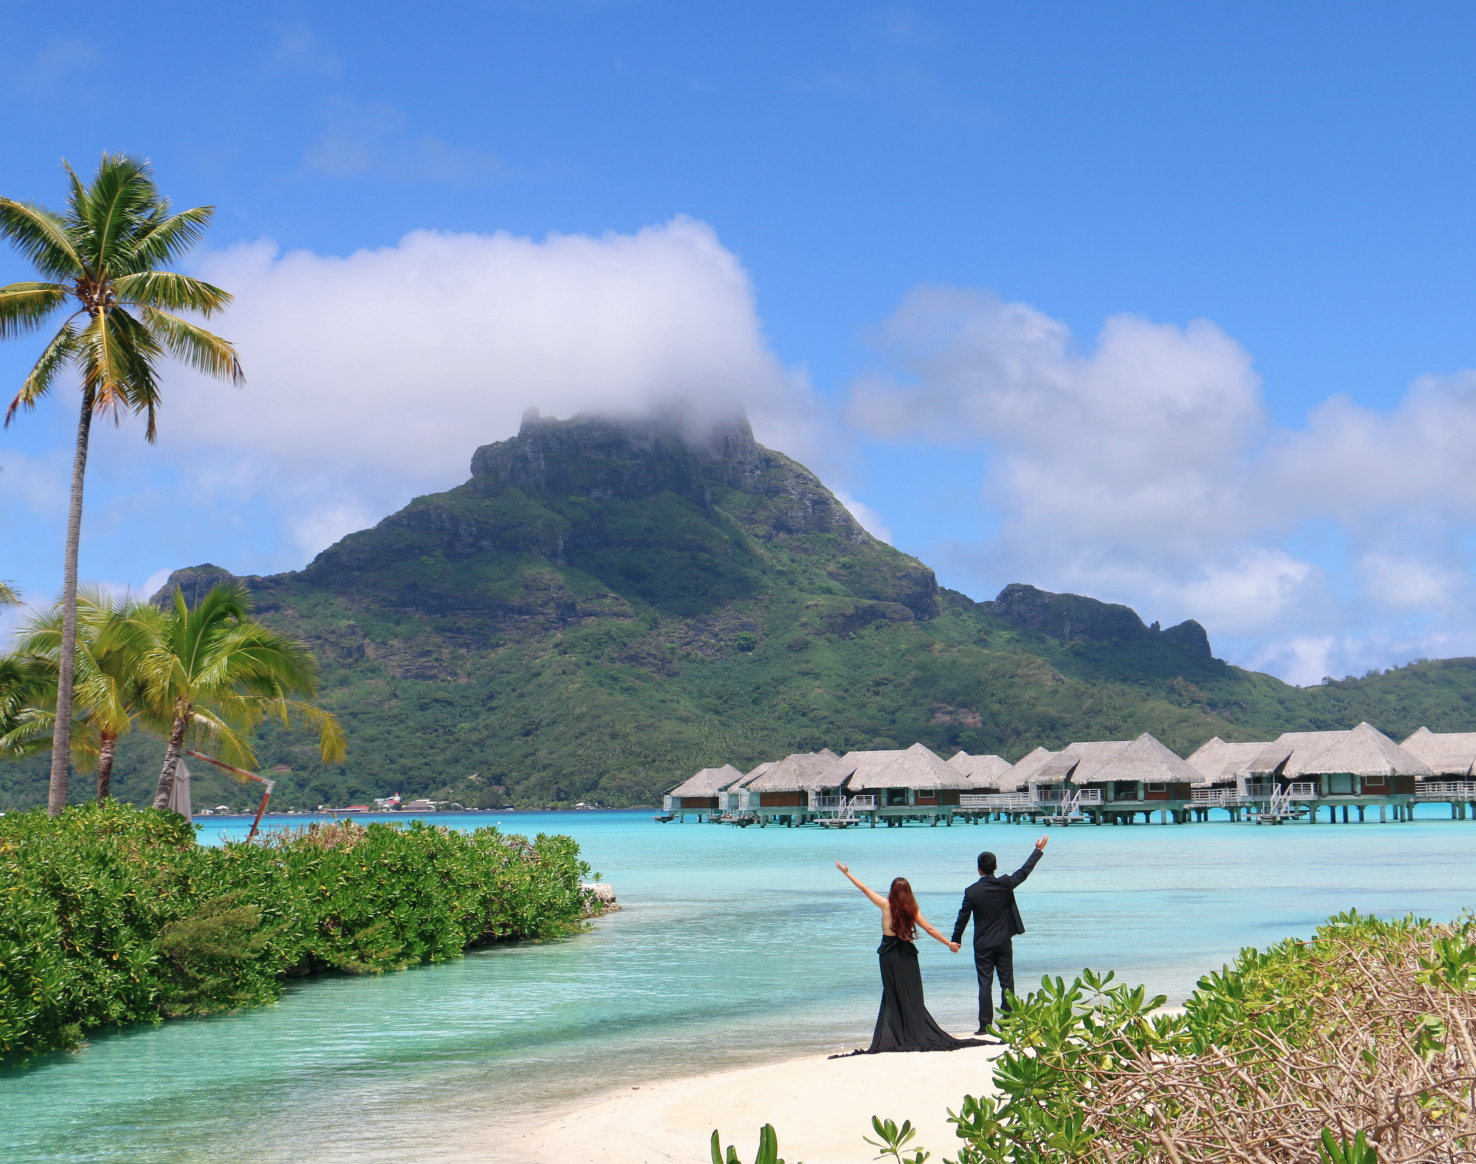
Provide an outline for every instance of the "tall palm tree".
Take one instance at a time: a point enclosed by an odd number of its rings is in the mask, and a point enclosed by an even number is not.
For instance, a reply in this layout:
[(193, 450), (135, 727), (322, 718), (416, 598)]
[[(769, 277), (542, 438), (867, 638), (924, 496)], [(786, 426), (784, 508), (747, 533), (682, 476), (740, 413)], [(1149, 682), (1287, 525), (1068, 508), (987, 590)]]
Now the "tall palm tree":
[[(97, 588), (80, 588), (77, 600), (74, 705), (78, 712), (73, 731), (73, 755), (96, 763), (98, 801), (108, 798), (117, 740), (131, 729), (134, 717), (147, 709), (149, 701), (141, 672), (142, 653), (147, 643), (146, 620), (157, 613), (147, 603), (128, 597), (114, 599)], [(59, 662), (63, 630), (63, 613), (59, 606), (24, 623), (17, 652)], [(54, 713), (37, 712), (31, 715), (31, 732), (47, 731), (54, 722)]]
[(167, 354), (205, 373), (241, 383), (242, 372), (232, 344), (174, 313), (182, 310), (209, 317), (227, 307), (231, 297), (219, 288), (179, 273), (163, 269), (202, 238), (214, 207), (198, 207), (175, 214), (157, 188), (148, 163), (123, 155), (104, 154), (90, 185), (64, 163), (70, 187), (66, 212), (58, 213), (32, 203), (0, 198), (0, 232), (32, 262), (41, 278), (0, 287), (0, 340), (39, 330), (56, 314), (71, 308), (5, 412), (7, 427), (19, 408), (32, 409), (69, 366), (79, 373), (81, 396), (65, 553), (56, 727), (53, 739), (48, 809), (53, 815), (65, 808), (74, 680), (77, 568), (84, 479), (93, 416), (111, 413), (116, 420), (124, 410), (146, 414), (146, 440), (154, 442), (159, 395), (156, 365)]
[(247, 734), (267, 716), (302, 723), (319, 735), (320, 756), (328, 763), (344, 757), (344, 738), (336, 717), (292, 696), (314, 697), (318, 678), (316, 661), (304, 644), (269, 628), (250, 617), (249, 593), (237, 582), (217, 584), (191, 610), (176, 587), (171, 609), (140, 621), (150, 640), (145, 647), (139, 672), (148, 688), (152, 713), (161, 724), (168, 720), (168, 744), (152, 806), (165, 809), (170, 801), (179, 759), (191, 734), (211, 744), (231, 761), (252, 767), (257, 762)]

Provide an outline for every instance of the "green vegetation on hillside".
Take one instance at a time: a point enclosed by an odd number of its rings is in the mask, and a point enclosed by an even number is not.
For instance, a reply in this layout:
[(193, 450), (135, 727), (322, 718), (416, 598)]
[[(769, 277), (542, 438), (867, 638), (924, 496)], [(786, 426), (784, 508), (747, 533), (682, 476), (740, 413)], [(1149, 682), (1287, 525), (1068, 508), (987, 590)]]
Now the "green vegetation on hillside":
[(0, 819), (0, 1051), (0, 1059), (75, 1045), (89, 1030), (229, 1010), (273, 1000), (286, 977), (330, 970), (365, 974), (458, 957), (468, 948), (495, 941), (554, 936), (577, 928), (589, 906), (580, 884), (589, 871), (570, 838), (541, 835), (533, 842), (486, 827), (467, 834), (411, 822), (408, 827), (343, 823), (266, 836), (265, 843), (197, 846), (194, 826), (178, 814), (105, 802), (70, 807), (55, 819), (38, 810)]
[[(244, 579), (262, 620), (310, 645), (320, 661), (322, 705), (340, 718), (349, 746), (344, 763), (324, 763), (310, 743), (264, 724), (258, 750), (282, 808), (358, 803), (397, 791), (477, 807), (647, 803), (698, 767), (729, 762), (744, 767), (797, 750), (924, 744), (1018, 757), (1034, 747), (1152, 733), (1184, 755), (1208, 738), (1257, 739), (1296, 729), (1348, 728), (1365, 719), (1399, 739), (1424, 723), (1435, 730), (1468, 730), (1476, 691), (1476, 659), (1423, 662), (1387, 674), (1304, 689), (1215, 660), (1199, 624), (1148, 628), (1129, 608), (1012, 585), (991, 603), (940, 589), (927, 566), (871, 537), (804, 467), (756, 444), (742, 422), (692, 441), (657, 423), (533, 419), (516, 438), (478, 450), (469, 483), (416, 500), (374, 528), (346, 536), (299, 573)], [(158, 745), (135, 734), (120, 741), (114, 790), (126, 799), (146, 796), (142, 766)], [(0, 808), (37, 804), (37, 771), (0, 766)], [(212, 565), (178, 571), (167, 586), (194, 603), (228, 574)], [(195, 804), (245, 806), (235, 785), (197, 771)]]

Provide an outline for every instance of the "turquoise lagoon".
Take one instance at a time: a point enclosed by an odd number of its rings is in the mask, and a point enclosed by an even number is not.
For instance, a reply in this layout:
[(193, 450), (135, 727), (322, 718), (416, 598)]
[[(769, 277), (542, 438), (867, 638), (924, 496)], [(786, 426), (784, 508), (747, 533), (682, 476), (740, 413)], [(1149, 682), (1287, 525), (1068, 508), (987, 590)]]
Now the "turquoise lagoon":
[[(875, 887), (908, 875), (930, 920), (947, 930), (979, 849), (994, 849), (1008, 869), (1024, 861), (1037, 832), (1011, 825), (822, 830), (653, 823), (648, 812), (440, 815), (436, 823), (469, 828), (496, 821), (508, 832), (570, 832), (625, 907), (568, 941), (480, 950), (461, 961), (372, 978), (329, 976), (292, 985), (278, 1004), (245, 1013), (96, 1036), (84, 1050), (0, 1074), (0, 1159), (15, 1162), (397, 1162), (446, 1160), (478, 1147), (489, 1160), (512, 1159), (503, 1137), (563, 1107), (617, 1087), (865, 1045), (876, 1011), (878, 914), (830, 865), (839, 858)], [(1451, 918), (1476, 901), (1476, 823), (1433, 820), (1402, 824), (1252, 826), (1224, 824), (1053, 829), (1045, 858), (1019, 895), (1028, 931), (1015, 945), (1021, 986), (1091, 965), (1179, 1000), (1241, 948), (1308, 933), (1322, 918), (1345, 909)], [(923, 940), (923, 968), (930, 1009), (953, 1030), (973, 1028), (975, 987), (970, 958)], [(245, 835), (242, 822), (205, 821), (202, 840)]]

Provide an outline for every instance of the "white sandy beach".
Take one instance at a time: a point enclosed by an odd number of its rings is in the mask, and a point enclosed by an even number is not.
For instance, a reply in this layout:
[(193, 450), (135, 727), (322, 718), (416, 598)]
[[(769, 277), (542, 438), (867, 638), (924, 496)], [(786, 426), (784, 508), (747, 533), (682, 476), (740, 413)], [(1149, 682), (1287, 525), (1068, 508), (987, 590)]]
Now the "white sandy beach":
[(743, 1160), (752, 1159), (763, 1123), (774, 1124), (782, 1158), (807, 1164), (856, 1164), (873, 1159), (877, 1152), (864, 1142), (873, 1114), (900, 1122), (909, 1118), (920, 1132), (912, 1144), (930, 1150), (935, 1161), (953, 1154), (960, 1143), (947, 1119), (947, 1108), (957, 1109), (964, 1095), (992, 1093), (990, 1062), (1003, 1048), (992, 1046), (948, 1052), (868, 1055), (839, 1059), (816, 1057), (633, 1088), (558, 1117), (538, 1129), (515, 1137), (510, 1145), (521, 1158), (555, 1164), (702, 1164), (709, 1159), (709, 1139), (715, 1126), (726, 1144), (736, 1144)]

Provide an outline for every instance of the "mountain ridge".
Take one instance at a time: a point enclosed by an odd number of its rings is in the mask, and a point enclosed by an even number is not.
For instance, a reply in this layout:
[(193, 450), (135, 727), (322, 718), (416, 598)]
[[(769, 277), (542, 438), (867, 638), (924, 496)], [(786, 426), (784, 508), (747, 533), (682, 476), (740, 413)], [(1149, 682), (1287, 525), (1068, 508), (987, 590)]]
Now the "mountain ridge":
[[(269, 724), (261, 736), (261, 763), (278, 777), (278, 803), (308, 808), (400, 792), (479, 806), (647, 803), (696, 768), (729, 762), (744, 767), (794, 751), (906, 745), (1018, 755), (1078, 739), (1129, 738), (1149, 730), (1183, 755), (1211, 736), (1244, 739), (1368, 720), (1392, 734), (1467, 725), (1476, 700), (1476, 660), (1446, 660), (1371, 679), (1300, 689), (1214, 658), (1205, 630), (1193, 619), (1163, 630), (1127, 607), (1012, 583), (986, 603), (940, 586), (927, 565), (871, 536), (803, 464), (757, 443), (742, 417), (694, 433), (673, 419), (555, 418), (529, 413), (516, 436), (477, 449), (468, 482), (415, 499), (371, 528), (346, 535), (298, 572), (242, 577), (262, 619), (309, 642), (323, 665), (323, 704), (341, 717), (350, 742), (344, 765), (322, 766), (306, 741)], [(157, 770), (154, 743), (134, 732), (121, 745), (115, 784), (126, 798), (143, 798)], [(230, 573), (206, 563), (174, 572), (159, 598), (180, 587), (189, 602)], [(0, 776), (0, 805), (26, 803), (37, 778), (16, 765)]]

